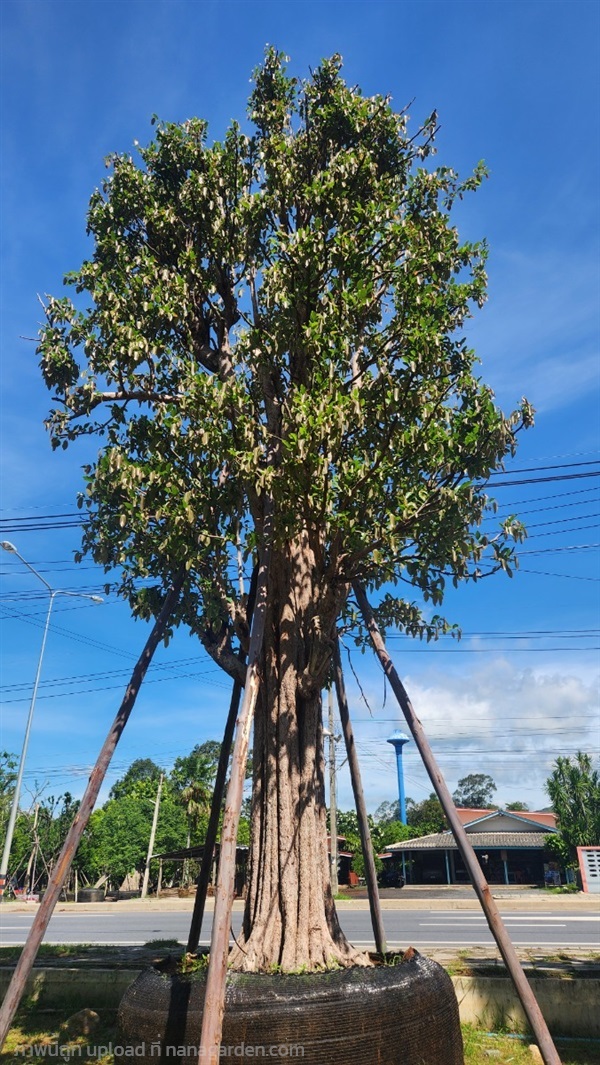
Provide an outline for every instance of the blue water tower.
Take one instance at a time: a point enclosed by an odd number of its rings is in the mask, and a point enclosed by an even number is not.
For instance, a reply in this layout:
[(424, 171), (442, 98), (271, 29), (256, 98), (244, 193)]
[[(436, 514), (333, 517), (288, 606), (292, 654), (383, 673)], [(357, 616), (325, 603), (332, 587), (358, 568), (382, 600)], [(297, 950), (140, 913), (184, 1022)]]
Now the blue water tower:
[(402, 755), (404, 745), (409, 741), (409, 737), (401, 731), (397, 730), (387, 740), (395, 749), (396, 755), (399, 798), (399, 811), (400, 821), (406, 825), (406, 805), (404, 783)]

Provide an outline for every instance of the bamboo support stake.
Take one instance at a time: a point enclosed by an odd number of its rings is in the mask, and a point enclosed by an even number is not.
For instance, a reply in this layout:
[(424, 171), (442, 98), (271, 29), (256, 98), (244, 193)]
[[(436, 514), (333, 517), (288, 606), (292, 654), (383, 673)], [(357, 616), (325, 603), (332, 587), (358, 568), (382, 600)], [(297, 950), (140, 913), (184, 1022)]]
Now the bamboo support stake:
[(417, 717), (404, 687), (387, 651), (362, 584), (355, 580), (353, 587), (361, 613), (369, 632), (371, 640), (380, 662), (400, 706), (449, 823), (460, 853), (484, 912), (489, 926), (511, 977), (529, 1023), (537, 1041), (545, 1065), (561, 1065), (560, 1059), (539, 1006), (525, 975), (514, 947), (506, 929), (470, 842), (458, 815), (450, 793), (437, 764), (421, 723)]
[(92, 811), (115, 749), (135, 703), (141, 685), (156, 649), (164, 634), (168, 622), (184, 583), (186, 573), (182, 572), (175, 580), (168, 593), (162, 608), (144, 648), (135, 666), (119, 710), (108, 733), (88, 782), (85, 792), (49, 881), (44, 897), (37, 912), (5, 996), (0, 1013), (0, 1049), (3, 1045), (20, 1001), (38, 951), (78, 846)]
[(148, 890), (150, 871), (150, 865), (153, 852), (158, 820), (162, 790), (164, 778), (164, 774), (161, 773), (157, 790), (157, 794), (155, 802), (150, 836), (145, 866), (141, 891), (141, 898), (146, 898)]
[(333, 653), (334, 675), (338, 704), (351, 778), (365, 868), (365, 878), (367, 883), (370, 913), (376, 947), (381, 956), (386, 954), (387, 946), (381, 908), (369, 825), (359, 765), (350, 718), (338, 639), (336, 639)]
[(187, 953), (194, 954), (198, 948), (218, 829), (219, 820), (225, 787), (227, 769), (235, 725), (241, 699), (242, 685), (236, 680), (233, 687), (229, 710), (220, 752), (208, 824), (207, 828), (192, 917), (186, 949)]
[[(192, 954), (196, 952), (198, 948), (218, 829), (218, 825), (225, 788), (227, 770), (237, 715), (241, 698), (242, 686), (236, 679), (233, 687), (229, 710), (220, 752), (210, 813), (205, 839), (204, 848), (186, 951)], [(246, 619), (250, 630), (256, 595), (257, 567), (253, 569), (246, 611)], [(246, 656), (240, 651), (242, 663)]]
[(337, 814), (337, 797), (336, 774), (335, 745), (336, 739), (334, 732), (333, 693), (330, 683), (328, 690), (328, 721), (329, 743), (329, 773), (330, 795), (330, 870), (332, 894), (336, 897), (339, 891), (338, 868)]
[(270, 559), (270, 546), (271, 506), (265, 519), (265, 542), (258, 574), (256, 601), (253, 617), (244, 695), (238, 719), (221, 838), (221, 844), (204, 1006), (199, 1056), (210, 1065), (215, 1065), (219, 1060), (225, 999), (227, 964), (234, 889), (237, 833), (241, 808), (249, 739), (253, 715), (260, 687), (260, 658), (266, 621), (267, 589)]

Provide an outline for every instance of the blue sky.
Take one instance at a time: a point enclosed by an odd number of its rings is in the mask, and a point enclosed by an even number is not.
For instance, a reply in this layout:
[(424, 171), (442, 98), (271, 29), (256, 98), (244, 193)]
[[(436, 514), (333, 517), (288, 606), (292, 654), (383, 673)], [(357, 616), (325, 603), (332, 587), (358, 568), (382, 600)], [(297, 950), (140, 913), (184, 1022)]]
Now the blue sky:
[[(1, 538), (11, 540), (55, 588), (102, 593), (103, 575), (88, 563), (74, 567), (77, 528), (52, 528), (74, 512), (84, 450), (52, 453), (42, 424), (51, 400), (40, 379), (33, 339), (42, 316), (36, 295), (59, 294), (63, 272), (77, 267), (88, 250), (84, 219), (89, 196), (103, 179), (105, 155), (150, 139), (152, 113), (166, 120), (208, 117), (212, 136), (219, 138), (232, 118), (244, 118), (250, 76), (268, 42), (290, 54), (292, 71), (302, 77), (327, 54), (342, 53), (346, 78), (367, 93), (390, 93), (399, 110), (410, 102), (413, 130), (436, 107), (440, 115), (439, 161), (466, 173), (483, 157), (492, 177), (459, 207), (458, 225), (466, 238), (488, 237), (490, 301), (468, 329), (487, 380), (506, 409), (526, 395), (538, 410), (536, 428), (524, 436), (512, 470), (496, 493), (500, 506), (521, 512), (531, 529), (515, 579), (501, 577), (449, 595), (446, 613), (465, 630), (462, 644), (414, 645), (399, 637), (389, 643), (451, 787), (465, 774), (482, 771), (494, 776), (499, 803), (519, 799), (535, 808), (547, 802), (541, 787), (556, 754), (598, 749), (599, 596), (598, 525), (599, 409), (598, 313), (599, 5), (591, 2), (334, 2), (247, 2), (2, 0), (1, 310)], [(38, 787), (79, 794), (121, 697), (129, 671), (147, 635), (110, 596), (102, 606), (57, 596), (25, 776), (24, 804)], [(136, 757), (150, 756), (167, 767), (196, 743), (221, 735), (230, 684), (191, 640), (181, 635), (159, 654), (115, 758), (111, 781)], [(20, 750), (47, 602), (41, 585), (4, 551), (0, 558), (0, 604), (3, 700), (0, 747)], [(402, 723), (372, 661), (357, 654), (354, 663), (369, 699), (372, 717), (348, 678), (370, 809), (397, 795), (392, 749), (384, 739)], [(419, 800), (432, 790), (411, 743), (404, 749), (408, 794)], [(340, 804), (352, 806), (344, 768), (340, 774)]]

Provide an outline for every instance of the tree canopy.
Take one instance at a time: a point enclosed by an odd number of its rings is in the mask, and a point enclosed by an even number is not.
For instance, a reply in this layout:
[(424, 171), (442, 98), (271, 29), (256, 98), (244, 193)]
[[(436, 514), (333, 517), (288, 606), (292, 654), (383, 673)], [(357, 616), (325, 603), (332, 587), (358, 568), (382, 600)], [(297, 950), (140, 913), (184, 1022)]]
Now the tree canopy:
[[(384, 96), (366, 97), (343, 82), (339, 55), (323, 62), (305, 83), (287, 75), (285, 57), (270, 49), (256, 77), (249, 105), (250, 135), (233, 122), (222, 141), (209, 141), (206, 122), (159, 123), (155, 140), (137, 153), (111, 156), (111, 173), (91, 199), (88, 220), (94, 255), (65, 279), (79, 296), (49, 300), (40, 346), (43, 375), (59, 402), (48, 421), (54, 447), (90, 433), (105, 441), (97, 462), (87, 468), (85, 550), (106, 567), (119, 569), (118, 586), (138, 615), (156, 612), (169, 578), (183, 565), (188, 571), (187, 593), (177, 618), (199, 635), (210, 654), (233, 676), (242, 673), (233, 649), (246, 640), (242, 567), (262, 537), (264, 492), (274, 497), (273, 538), (280, 543), (308, 529), (329, 587), (344, 588), (354, 576), (386, 590), (378, 618), (414, 634), (437, 635), (447, 624), (411, 599), (411, 589), (437, 606), (448, 580), (474, 579), (499, 567), (511, 572), (511, 539), (523, 531), (511, 516), (493, 538), (476, 529), (488, 506), (486, 479), (515, 450), (517, 429), (532, 422), (528, 403), (505, 418), (478, 374), (476, 357), (465, 341), (464, 322), (485, 299), (485, 243), (462, 242), (450, 218), (454, 203), (483, 181), (483, 164), (463, 181), (450, 166), (430, 166), (438, 124), (435, 111), (414, 134)], [(346, 596), (330, 596), (328, 615), (340, 613)]]
[(489, 808), (496, 788), (495, 782), (488, 774), (474, 773), (460, 779), (457, 788), (453, 793), (453, 799), (457, 807), (480, 809)]
[(449, 827), (440, 802), (434, 791), (428, 798), (416, 803), (411, 798), (407, 798), (407, 823), (413, 829), (416, 836), (428, 835), (444, 831)]
[[(156, 791), (156, 786), (161, 774), (161, 768), (150, 758), (138, 758), (130, 765), (124, 776), (113, 785), (110, 791), (110, 798), (119, 799), (132, 794), (141, 790), (148, 794)], [(155, 785), (148, 789), (148, 785)]]
[(551, 800), (557, 818), (559, 834), (548, 838), (548, 842), (566, 864), (577, 867), (577, 846), (592, 846), (600, 844), (600, 776), (589, 754), (580, 751), (573, 757), (559, 756), (554, 764), (552, 772), (545, 785), (545, 789)]

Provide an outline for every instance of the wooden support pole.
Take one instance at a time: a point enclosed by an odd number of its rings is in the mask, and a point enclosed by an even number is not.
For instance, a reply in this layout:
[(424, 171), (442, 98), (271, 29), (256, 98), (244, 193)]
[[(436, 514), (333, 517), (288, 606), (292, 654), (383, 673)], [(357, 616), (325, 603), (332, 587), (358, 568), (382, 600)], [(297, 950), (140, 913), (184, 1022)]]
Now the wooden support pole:
[(241, 698), (242, 686), (237, 679), (234, 683), (223, 740), (221, 747), (210, 812), (197, 886), (193, 912), (186, 949), (187, 953), (194, 954), (198, 948), (218, 829), (219, 820), (225, 787), (227, 769), (234, 731)]
[(146, 898), (148, 890), (150, 870), (150, 865), (153, 852), (158, 820), (162, 789), (165, 774), (161, 773), (157, 790), (157, 794), (155, 802), (150, 836), (145, 866), (141, 891), (141, 898)]
[(185, 571), (177, 576), (169, 590), (162, 608), (144, 648), (135, 666), (119, 710), (110, 728), (88, 782), (85, 792), (49, 881), (44, 897), (37, 912), (5, 996), (0, 1013), (0, 1049), (4, 1043), (41, 943), (80, 841), (94, 806), (114, 752), (135, 703), (141, 685), (156, 649), (162, 638), (185, 581)]
[[(194, 955), (198, 948), (212, 866), (220, 815), (225, 788), (227, 770), (237, 716), (241, 699), (242, 685), (237, 679), (234, 683), (217, 769), (209, 819), (205, 839), (204, 848), (198, 880), (186, 951)], [(258, 573), (258, 567), (255, 566), (252, 574), (246, 612), (247, 627), (251, 629), (255, 602)], [(243, 663), (246, 656), (240, 651), (240, 658)]]
[(334, 675), (339, 710), (349, 766), (363, 854), (372, 927), (377, 951), (382, 955), (386, 954), (387, 946), (381, 908), (368, 818), (358, 759), (350, 717), (342, 667), (339, 642), (336, 638), (333, 655)]
[(205, 996), (199, 1057), (209, 1065), (219, 1063), (226, 985), (227, 964), (234, 889), (237, 835), (243, 792), (250, 731), (260, 685), (260, 659), (265, 628), (269, 570), (271, 550), (270, 541), (272, 507), (267, 499), (268, 510), (265, 519), (263, 555), (259, 565), (256, 601), (253, 617), (244, 694), (238, 719), (221, 838), (220, 855)]
[(437, 764), (421, 723), (417, 717), (404, 687), (387, 651), (362, 584), (355, 580), (353, 587), (361, 613), (370, 635), (371, 640), (385, 674), (398, 701), (449, 823), (462, 858), (491, 930), (510, 975), (542, 1055), (545, 1065), (561, 1065), (560, 1059), (536, 999), (526, 977), (514, 947), (506, 929), (470, 842), (458, 815), (451, 795)]
[(337, 808), (337, 797), (336, 766), (334, 724), (333, 701), (333, 694), (331, 684), (328, 689), (328, 716), (329, 748), (329, 773), (330, 795), (330, 864), (331, 888), (333, 896), (337, 896), (339, 891), (338, 870)]

